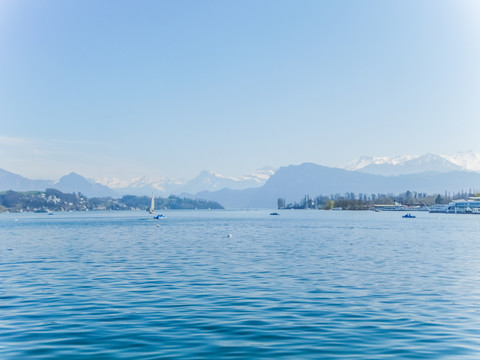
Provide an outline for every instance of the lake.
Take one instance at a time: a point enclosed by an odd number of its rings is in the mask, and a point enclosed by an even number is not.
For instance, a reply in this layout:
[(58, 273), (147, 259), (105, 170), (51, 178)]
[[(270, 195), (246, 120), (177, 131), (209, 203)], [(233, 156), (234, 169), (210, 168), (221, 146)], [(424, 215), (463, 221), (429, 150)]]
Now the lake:
[(0, 214), (0, 359), (269, 359), (480, 359), (480, 216), (418, 213), (416, 219), (403, 219), (400, 212), (300, 211), (280, 211), (280, 216), (270, 216), (268, 211), (165, 211), (166, 219), (155, 220), (145, 212), (100, 212), (41, 214)]

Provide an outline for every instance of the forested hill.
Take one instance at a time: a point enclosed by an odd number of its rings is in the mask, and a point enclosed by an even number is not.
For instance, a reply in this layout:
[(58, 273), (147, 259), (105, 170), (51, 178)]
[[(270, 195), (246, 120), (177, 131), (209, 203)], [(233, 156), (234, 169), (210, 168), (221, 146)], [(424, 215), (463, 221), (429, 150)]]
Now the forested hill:
[[(55, 189), (48, 189), (44, 192), (37, 191), (23, 192), (8, 191), (0, 193), (0, 212), (15, 212), (26, 211), (37, 212), (60, 211), (113, 210), (145, 210), (149, 209), (151, 202), (151, 198), (144, 196), (143, 197), (126, 195), (120, 199), (104, 198), (88, 198), (80, 193), (74, 194), (64, 193)], [(177, 197), (173, 195), (167, 198), (155, 198), (155, 208), (160, 209), (224, 209), (221, 205), (215, 201), (197, 200)]]

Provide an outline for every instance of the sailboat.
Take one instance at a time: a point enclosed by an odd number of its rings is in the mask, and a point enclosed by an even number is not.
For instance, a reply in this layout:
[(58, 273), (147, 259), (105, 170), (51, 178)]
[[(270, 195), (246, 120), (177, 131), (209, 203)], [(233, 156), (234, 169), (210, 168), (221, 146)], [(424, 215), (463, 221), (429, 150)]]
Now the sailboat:
[[(154, 196), (152, 196), (151, 203), (151, 205), (149, 211), (150, 214), (154, 214), (155, 210), (154, 209)], [(164, 219), (167, 217), (161, 214), (160, 214), (156, 216), (154, 216), (154, 219), (158, 220), (159, 219)]]
[(149, 212), (150, 214), (154, 214), (154, 197), (152, 194), (151, 204)]

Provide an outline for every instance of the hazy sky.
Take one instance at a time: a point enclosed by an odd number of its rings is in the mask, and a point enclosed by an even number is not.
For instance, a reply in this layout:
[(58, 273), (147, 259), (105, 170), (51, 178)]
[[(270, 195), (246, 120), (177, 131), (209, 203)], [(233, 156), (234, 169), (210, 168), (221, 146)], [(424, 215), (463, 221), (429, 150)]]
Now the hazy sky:
[(93, 178), (112, 176), (124, 178), (146, 175), (190, 178), (207, 168), (233, 177), (267, 165), (278, 166), (310, 162), (331, 166), (342, 165), (364, 155), (376, 156), (431, 153), (446, 154), (467, 150), (480, 151), (480, 2), (475, 0), (281, 1), (277, 0), (201, 1), (0, 0), (0, 168), (32, 178), (57, 178), (71, 171)]

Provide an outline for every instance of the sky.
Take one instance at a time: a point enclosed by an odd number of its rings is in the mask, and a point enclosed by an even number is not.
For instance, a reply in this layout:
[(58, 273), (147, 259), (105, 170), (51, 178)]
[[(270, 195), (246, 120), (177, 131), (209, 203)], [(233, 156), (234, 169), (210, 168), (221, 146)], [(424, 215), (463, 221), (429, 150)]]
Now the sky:
[(216, 0), (135, 1), (119, 0), (0, 0), (0, 168), (31, 178), (56, 179), (73, 171), (90, 178), (112, 177), (127, 178), (142, 176), (181, 178), (193, 178), (202, 170), (211, 170), (230, 176), (238, 176), (267, 165), (277, 167), (310, 162), (328, 166), (342, 166), (362, 156), (420, 155), (425, 153), (446, 154), (469, 150), (480, 152), (480, 2), (475, 0), (290, 0)]

